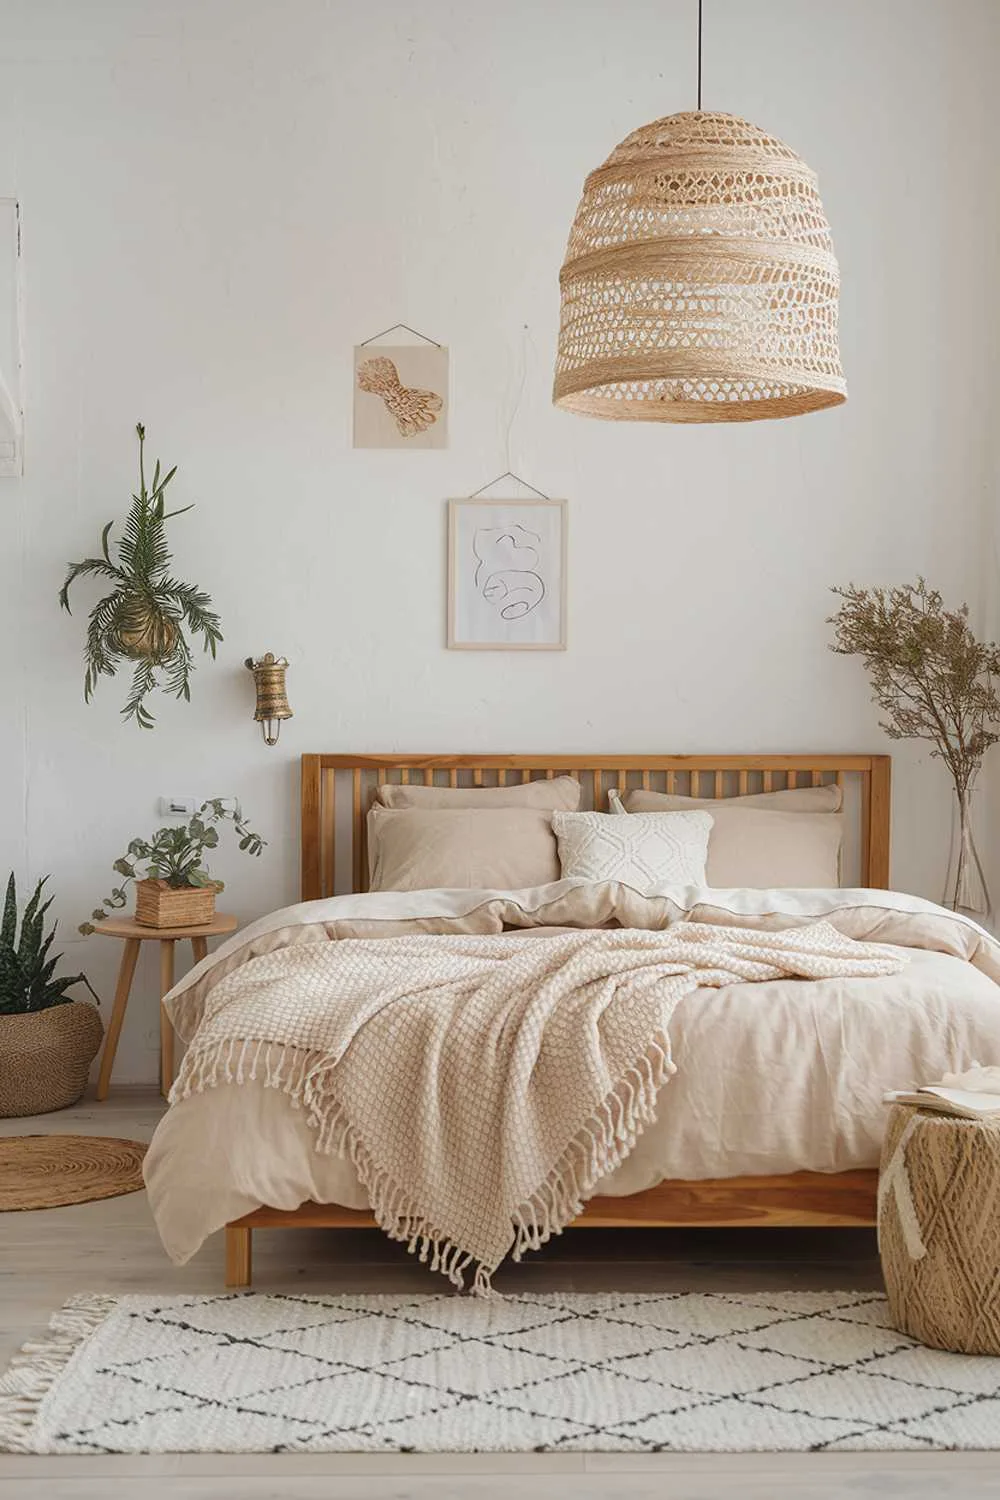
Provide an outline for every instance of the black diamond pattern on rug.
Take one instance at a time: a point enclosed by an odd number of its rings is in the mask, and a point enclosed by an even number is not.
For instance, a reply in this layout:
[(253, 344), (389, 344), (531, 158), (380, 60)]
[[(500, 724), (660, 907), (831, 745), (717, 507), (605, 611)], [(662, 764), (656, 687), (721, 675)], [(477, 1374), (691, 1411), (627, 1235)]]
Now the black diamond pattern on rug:
[(123, 1297), (61, 1373), (38, 1412), (32, 1436), (33, 1451), (102, 1453), (160, 1451), (756, 1451), (1000, 1448), (1000, 1360), (952, 1355), (924, 1348), (889, 1327), (885, 1299), (874, 1293), (543, 1294), (479, 1300), (454, 1295), (330, 1297), (244, 1294), (180, 1298)]

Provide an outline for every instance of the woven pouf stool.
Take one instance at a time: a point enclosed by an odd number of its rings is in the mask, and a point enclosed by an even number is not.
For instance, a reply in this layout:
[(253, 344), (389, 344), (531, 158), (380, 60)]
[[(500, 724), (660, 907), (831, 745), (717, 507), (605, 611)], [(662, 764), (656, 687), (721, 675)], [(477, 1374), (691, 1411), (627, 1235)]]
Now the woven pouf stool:
[(1000, 1123), (959, 1118), (903, 1105), (892, 1106), (881, 1161), (878, 1200), (879, 1249), (893, 1324), (898, 1330), (928, 1345), (965, 1354), (1000, 1354)]

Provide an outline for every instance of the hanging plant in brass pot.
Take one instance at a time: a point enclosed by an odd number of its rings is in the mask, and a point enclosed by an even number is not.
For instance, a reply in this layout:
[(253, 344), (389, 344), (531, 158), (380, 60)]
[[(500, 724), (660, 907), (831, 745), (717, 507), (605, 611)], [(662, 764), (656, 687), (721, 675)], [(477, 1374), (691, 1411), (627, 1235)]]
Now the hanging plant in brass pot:
[(120, 539), (115, 544), (117, 560), (113, 562), (108, 543), (114, 520), (103, 527), (100, 556), (87, 558), (71, 565), (59, 596), (61, 606), (70, 612), (69, 589), (78, 576), (91, 575), (111, 581), (113, 587), (90, 612), (85, 649), (85, 698), (88, 702), (101, 675), (114, 676), (121, 661), (135, 661), (131, 687), (121, 715), (151, 729), (155, 721), (145, 702), (149, 694), (160, 687), (178, 698), (190, 700), (189, 676), (194, 667), (193, 653), (185, 632), (202, 637), (203, 648), (215, 657), (217, 643), (222, 640), (219, 618), (207, 593), (170, 575), (172, 556), (166, 541), (165, 522), (193, 507), (166, 512), (163, 494), (176, 473), (176, 465), (162, 476), (158, 460), (148, 489), (144, 465), (145, 427), (138, 423), (140, 483), (138, 494), (134, 494)]

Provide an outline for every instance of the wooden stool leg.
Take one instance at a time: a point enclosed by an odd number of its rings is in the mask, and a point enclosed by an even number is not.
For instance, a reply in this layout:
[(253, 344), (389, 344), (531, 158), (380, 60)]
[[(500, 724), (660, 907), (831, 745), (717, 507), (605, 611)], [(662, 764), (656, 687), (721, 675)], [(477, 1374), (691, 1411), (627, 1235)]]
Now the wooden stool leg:
[(108, 1096), (111, 1075), (141, 944), (140, 939), (125, 939), (111, 1017), (105, 1041), (99, 1074), (96, 1096), (99, 1101), (105, 1100)]
[(226, 1245), (226, 1286), (235, 1288), (250, 1287), (252, 1278), (252, 1231), (249, 1227), (241, 1226), (227, 1225), (225, 1229)]
[[(161, 1093), (164, 1097), (168, 1095), (173, 1082), (174, 1064), (174, 1034), (172, 1025), (166, 1012), (161, 1003), (160, 1012)], [(160, 992), (161, 1000), (174, 985), (174, 939), (161, 939), (160, 944)]]
[[(194, 961), (195, 965), (205, 958), (208, 952), (208, 944), (206, 936), (195, 936), (190, 939)], [(176, 1050), (176, 1033), (174, 1036), (174, 1047)], [(176, 1068), (176, 1052), (174, 1055), (175, 1066)]]

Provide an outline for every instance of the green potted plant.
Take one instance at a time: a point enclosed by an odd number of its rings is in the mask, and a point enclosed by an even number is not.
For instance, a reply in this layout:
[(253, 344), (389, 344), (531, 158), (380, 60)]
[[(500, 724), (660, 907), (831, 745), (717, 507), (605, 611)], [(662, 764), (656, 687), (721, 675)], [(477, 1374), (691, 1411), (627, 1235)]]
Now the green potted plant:
[(0, 1117), (10, 1117), (44, 1113), (76, 1103), (84, 1092), (91, 1063), (100, 1045), (104, 1029), (94, 1003), (75, 1000), (65, 992), (81, 982), (98, 1001), (84, 974), (56, 977), (61, 955), (49, 955), (56, 928), (44, 933), (44, 920), (52, 899), (41, 902), (46, 878), (38, 882), (19, 923), (15, 875), (10, 873), (0, 926)]
[(151, 729), (155, 721), (144, 700), (159, 686), (158, 672), (164, 673), (163, 690), (190, 701), (189, 676), (194, 667), (193, 653), (184, 632), (202, 636), (204, 649), (215, 657), (217, 643), (222, 640), (219, 617), (212, 611), (210, 595), (171, 576), (172, 555), (166, 541), (165, 522), (191, 509), (192, 505), (166, 513), (163, 494), (176, 473), (176, 466), (161, 478), (160, 463), (156, 463), (151, 488), (147, 489), (144, 467), (145, 430), (141, 422), (136, 429), (139, 441), (140, 486), (127, 515), (121, 537), (116, 544), (117, 561), (112, 560), (108, 543), (114, 520), (107, 522), (101, 536), (101, 556), (86, 558), (71, 565), (59, 595), (60, 605), (70, 613), (69, 589), (78, 577), (90, 575), (109, 581), (113, 588), (90, 611), (85, 648), (85, 698), (88, 702), (101, 675), (113, 676), (121, 660), (136, 661), (131, 688), (121, 715)]
[[(115, 861), (113, 869), (125, 879), (92, 914), (93, 921), (103, 920), (127, 904), (126, 882), (136, 881), (136, 922), (156, 928), (194, 926), (209, 922), (214, 914), (216, 893), (224, 888), (223, 883), (212, 877), (204, 864), (206, 852), (219, 846), (219, 825), (231, 822), (241, 850), (258, 858), (266, 842), (250, 828), (237, 801), (229, 808), (225, 799), (215, 798), (205, 801), (187, 824), (159, 828), (149, 839), (135, 838), (129, 843), (126, 855)], [(86, 922), (78, 929), (85, 934), (94, 931), (92, 922)]]

